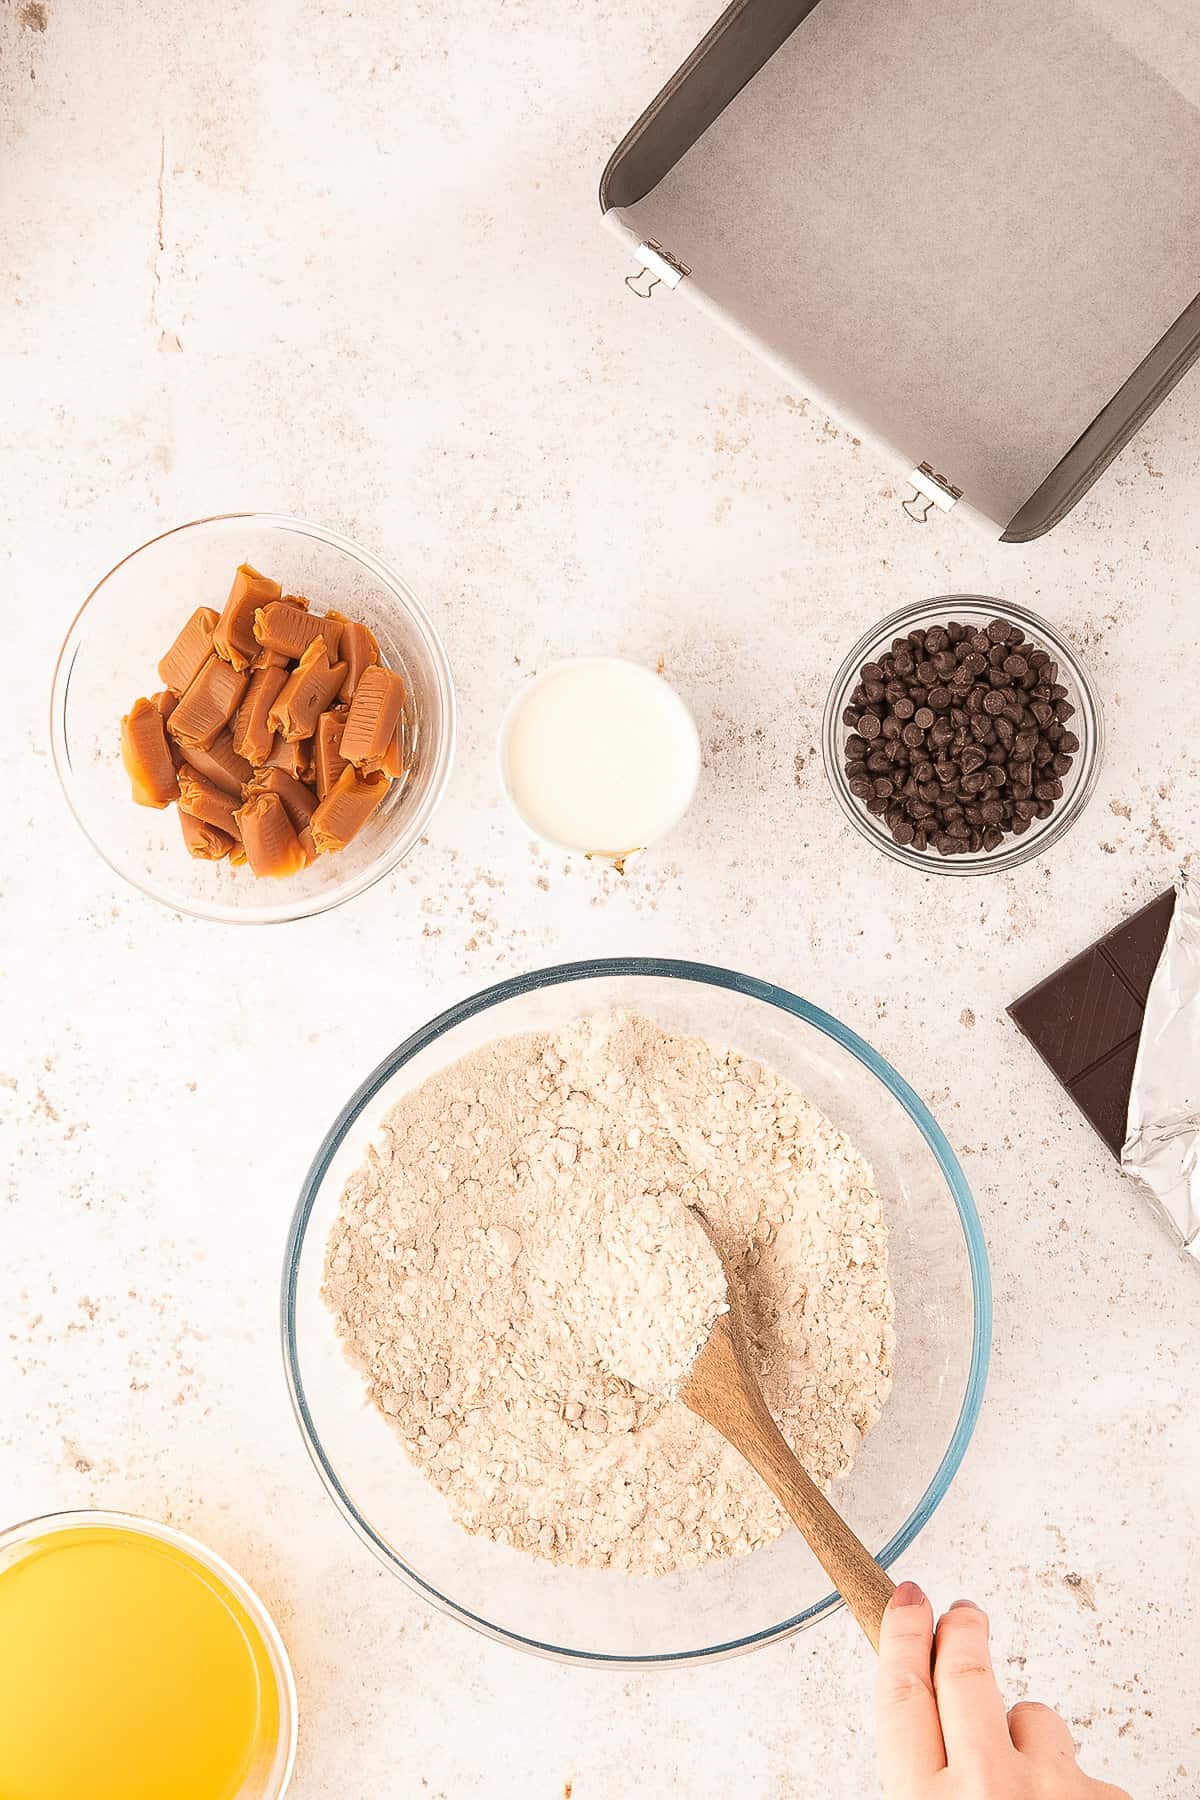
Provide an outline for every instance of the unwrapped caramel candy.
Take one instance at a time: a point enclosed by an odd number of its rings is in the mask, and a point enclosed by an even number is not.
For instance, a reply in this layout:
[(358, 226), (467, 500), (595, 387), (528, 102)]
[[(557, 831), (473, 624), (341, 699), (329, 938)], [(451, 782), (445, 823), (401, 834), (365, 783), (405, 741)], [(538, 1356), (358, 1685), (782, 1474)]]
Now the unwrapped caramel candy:
[(217, 786), (240, 798), (244, 788), (252, 779), (254, 770), (250, 763), (235, 750), (232, 731), (227, 727), (221, 731), (209, 750), (198, 744), (176, 747), (182, 761), (187, 762), (200, 774)]
[(393, 780), (399, 780), (405, 772), (402, 737), (403, 733), (403, 716), (398, 723), (390, 744), (380, 759), (379, 764), (381, 771)]
[(247, 668), (258, 652), (259, 645), (253, 632), (256, 609), (280, 598), (280, 584), (264, 576), (247, 564), (241, 564), (236, 572), (229, 596), (212, 634), (212, 649), (238, 671)]
[(333, 709), (322, 714), (318, 722), (314, 740), (314, 762), (317, 792), (320, 799), (324, 799), (348, 765), (340, 750), (341, 739), (345, 727), (346, 711), (342, 709)]
[(296, 873), (305, 866), (305, 856), (295, 829), (278, 794), (261, 791), (252, 793), (238, 814), (238, 823), (248, 863), (255, 875), (276, 878)]
[(248, 682), (246, 675), (237, 671), (214, 653), (207, 660), (188, 687), (170, 717), (168, 727), (173, 737), (186, 748), (194, 742), (208, 749), (238, 708)]
[(353, 767), (348, 765), (329, 794), (318, 804), (308, 825), (318, 855), (342, 850), (358, 833), (381, 804), (390, 784), (388, 778), (381, 773), (362, 778)]
[(368, 627), (360, 622), (343, 618), (342, 614), (330, 614), (342, 621), (342, 628), (338, 653), (347, 666), (346, 674), (340, 688), (339, 699), (348, 702), (352, 699), (363, 671), (379, 662), (379, 647), (375, 637)]
[(236, 815), (242, 796), (231, 794), (225, 789), (210, 781), (189, 764), (184, 763), (178, 771), (178, 789), (180, 809), (218, 828), (234, 838), (239, 836)]
[(212, 637), (219, 615), (211, 608), (201, 607), (196, 609), (183, 627), (171, 647), (157, 665), (159, 675), (166, 688), (181, 696), (212, 653)]
[(286, 659), (280, 657), (278, 663), (256, 668), (251, 675), (247, 691), (237, 713), (233, 733), (233, 743), (237, 752), (255, 767), (262, 766), (275, 746), (275, 728), (268, 722), (271, 708), (288, 679)]
[(285, 655), (290, 660), (298, 660), (316, 638), (323, 636), (331, 662), (337, 655), (342, 625), (341, 621), (307, 611), (307, 602), (297, 603), (298, 597), (288, 597), (259, 608), (255, 613), (254, 632), (258, 644), (265, 649)]
[(247, 788), (247, 797), (262, 792), (275, 793), (281, 801), (294, 828), (298, 833), (307, 827), (318, 802), (311, 788), (285, 770), (277, 767), (260, 770)]
[(229, 856), (237, 841), (225, 832), (181, 808), (178, 813), (184, 842), (191, 856), (199, 860), (218, 861)]
[(137, 804), (162, 810), (179, 796), (178, 778), (166, 735), (163, 712), (156, 703), (143, 697), (138, 699), (121, 723), (122, 760), (130, 780), (134, 799)]
[(149, 699), (139, 698), (121, 723), (121, 751), (135, 801), (160, 809), (177, 800), (184, 848), (194, 859), (249, 867), (256, 876), (283, 877), (298, 873), (320, 856), (344, 850), (382, 804), (394, 779), (403, 778), (403, 746), (413, 722), (405, 714), (405, 685), (399, 674), (381, 662), (379, 642), (367, 624), (338, 612), (314, 613), (303, 596), (282, 593), (279, 583), (245, 563), (238, 566), (224, 609), (196, 607), (158, 666), (164, 688)]
[(276, 734), (271, 751), (260, 768), (280, 768), (302, 781), (309, 781), (311, 773), (311, 740), (289, 742)]
[(340, 746), (341, 755), (365, 774), (378, 772), (392, 747), (400, 720), (405, 691), (403, 680), (395, 671), (376, 665), (364, 670), (359, 680), (347, 719)]
[(318, 636), (306, 648), (270, 710), (267, 722), (289, 742), (310, 738), (315, 732), (320, 715), (340, 689), (347, 670), (345, 662), (331, 663), (324, 638)]

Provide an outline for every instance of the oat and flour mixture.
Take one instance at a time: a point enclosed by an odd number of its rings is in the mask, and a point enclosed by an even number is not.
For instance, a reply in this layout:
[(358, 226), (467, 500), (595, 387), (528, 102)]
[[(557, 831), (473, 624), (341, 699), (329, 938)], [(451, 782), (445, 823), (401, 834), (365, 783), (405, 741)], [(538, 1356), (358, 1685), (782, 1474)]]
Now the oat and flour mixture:
[(786, 1521), (772, 1495), (735, 1452), (677, 1401), (651, 1396), (676, 1391), (724, 1300), (721, 1266), (687, 1208), (701, 1206), (732, 1269), (772, 1413), (819, 1484), (847, 1470), (890, 1391), (893, 1335), (884, 1220), (870, 1169), (842, 1134), (789, 1083), (741, 1055), (665, 1031), (643, 1016), (615, 1014), (582, 1019), (558, 1031), (495, 1041), (430, 1079), (387, 1116), (381, 1146), (349, 1182), (328, 1244), (324, 1296), (372, 1398), (463, 1527), (555, 1561), (651, 1575), (750, 1550), (778, 1536)]

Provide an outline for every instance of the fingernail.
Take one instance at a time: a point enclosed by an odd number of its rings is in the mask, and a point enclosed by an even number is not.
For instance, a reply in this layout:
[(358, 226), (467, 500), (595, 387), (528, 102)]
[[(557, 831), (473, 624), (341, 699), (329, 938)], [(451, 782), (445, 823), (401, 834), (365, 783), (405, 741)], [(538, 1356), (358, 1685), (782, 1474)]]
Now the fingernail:
[(897, 1586), (890, 1604), (895, 1608), (900, 1608), (924, 1605), (926, 1597), (922, 1589), (914, 1582), (907, 1580)]
[(975, 1610), (980, 1610), (976, 1603), (968, 1599), (959, 1599), (954, 1602), (948, 1610), (968, 1609)]

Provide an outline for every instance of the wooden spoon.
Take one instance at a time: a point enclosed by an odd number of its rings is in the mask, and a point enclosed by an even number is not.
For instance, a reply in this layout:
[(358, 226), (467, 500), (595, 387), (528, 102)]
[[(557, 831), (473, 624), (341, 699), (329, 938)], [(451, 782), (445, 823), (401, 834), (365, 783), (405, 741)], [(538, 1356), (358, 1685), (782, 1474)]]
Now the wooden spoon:
[[(741, 1314), (725, 1256), (713, 1241), (726, 1275), (728, 1310), (718, 1316), (678, 1395), (682, 1403), (716, 1429), (750, 1464), (771, 1489), (803, 1536), (874, 1648), (878, 1652), (882, 1617), (895, 1585), (806, 1472), (782, 1436), (769, 1411), (752, 1367)], [(711, 1228), (698, 1207), (694, 1209), (711, 1240)]]

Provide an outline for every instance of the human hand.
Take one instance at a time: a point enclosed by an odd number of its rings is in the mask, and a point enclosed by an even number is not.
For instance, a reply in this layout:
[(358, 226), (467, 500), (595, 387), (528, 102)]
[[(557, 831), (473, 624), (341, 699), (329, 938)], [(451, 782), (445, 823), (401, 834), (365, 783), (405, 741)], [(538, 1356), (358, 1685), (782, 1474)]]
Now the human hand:
[(1048, 1706), (1023, 1701), (1007, 1712), (990, 1664), (987, 1616), (969, 1601), (957, 1601), (935, 1626), (930, 1602), (916, 1585), (906, 1581), (897, 1588), (883, 1619), (876, 1689), (876, 1714), (880, 1768), (885, 1800), (1131, 1800), (1123, 1789), (1086, 1777), (1075, 1760), (1075, 1749), (1067, 1724)]

